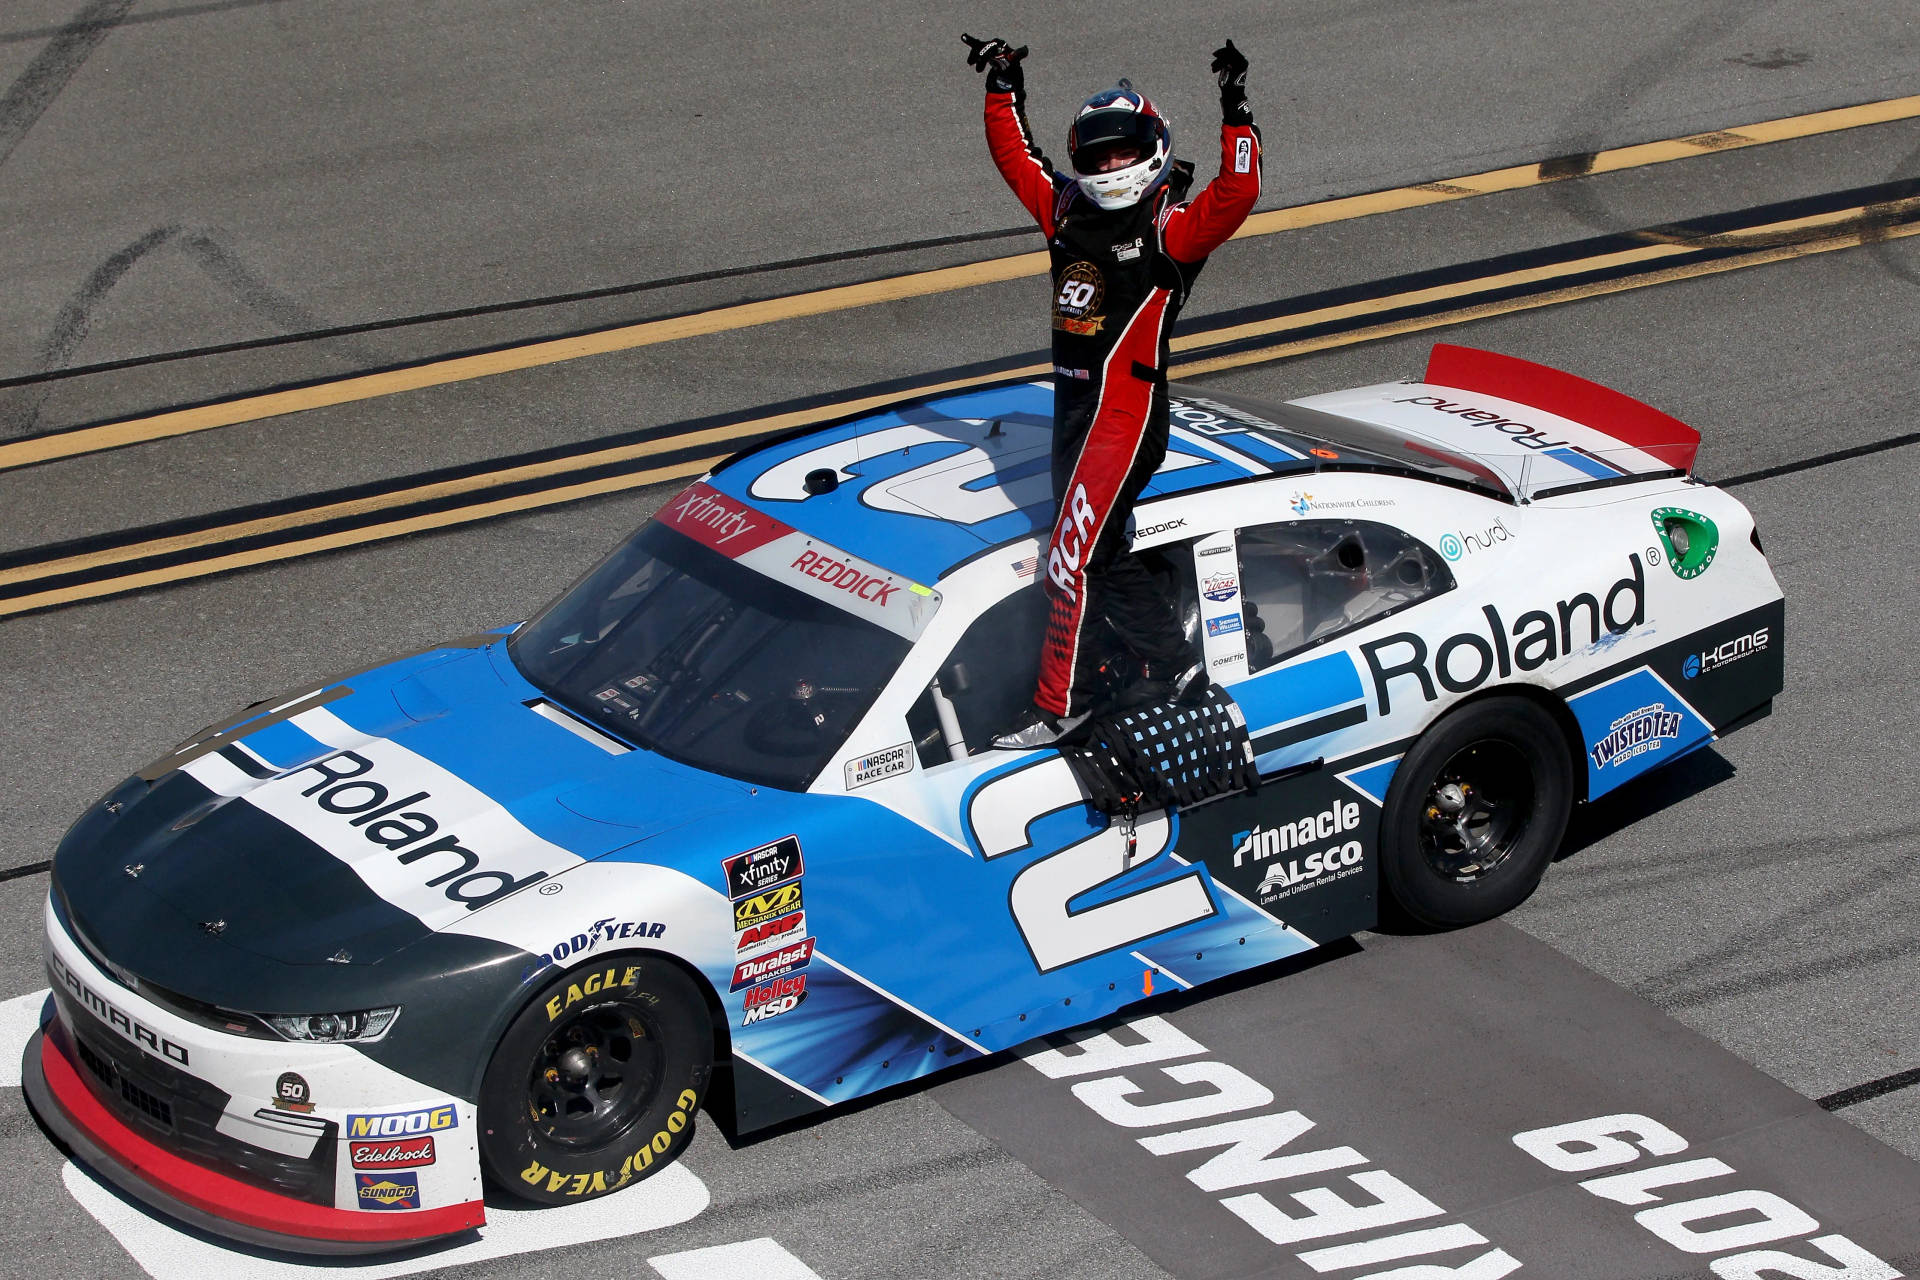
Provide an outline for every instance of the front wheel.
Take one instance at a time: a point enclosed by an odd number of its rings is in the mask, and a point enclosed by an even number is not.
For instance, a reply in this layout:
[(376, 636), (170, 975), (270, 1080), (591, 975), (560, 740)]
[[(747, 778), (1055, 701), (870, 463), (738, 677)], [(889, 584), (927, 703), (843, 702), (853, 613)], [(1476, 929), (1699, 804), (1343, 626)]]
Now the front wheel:
[(713, 1039), (707, 1007), (693, 980), (664, 958), (645, 956), (612, 956), (558, 976), (541, 987), (502, 1037), (484, 1075), (478, 1106), (482, 1166), (495, 1183), (538, 1204), (560, 1204), (610, 1193), (670, 1164), (691, 1138), (696, 1109), (705, 1093), (713, 1064)]
[(1381, 862), (1384, 885), (1395, 903), (1416, 921), (1430, 926), (1453, 927), (1488, 921), (1519, 904), (1534, 890), (1562, 840), (1572, 804), (1571, 765), (1564, 739), (1549, 713), (1528, 699), (1497, 697), (1472, 703), (1442, 720), (1415, 744), (1395, 773), (1382, 816)]

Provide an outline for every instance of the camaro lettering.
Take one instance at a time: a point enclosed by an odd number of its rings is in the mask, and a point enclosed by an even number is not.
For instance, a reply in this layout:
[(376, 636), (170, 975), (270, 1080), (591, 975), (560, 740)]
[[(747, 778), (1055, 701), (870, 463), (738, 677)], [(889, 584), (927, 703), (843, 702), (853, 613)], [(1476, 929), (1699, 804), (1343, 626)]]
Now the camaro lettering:
[(1644, 577), (1639, 556), (1630, 556), (1630, 574), (1614, 583), (1602, 596), (1583, 592), (1558, 602), (1553, 609), (1524, 611), (1509, 627), (1493, 605), (1483, 605), (1486, 633), (1464, 632), (1447, 638), (1430, 652), (1424, 638), (1411, 632), (1396, 633), (1359, 646), (1370, 670), (1379, 714), (1391, 714), (1390, 685), (1394, 679), (1415, 679), (1425, 702), (1437, 701), (1436, 683), (1448, 693), (1467, 693), (1496, 676), (1507, 679), (1515, 668), (1529, 672), (1576, 649), (1575, 623), (1585, 621), (1586, 644), (1598, 643), (1603, 631), (1616, 637), (1645, 622)]
[(48, 954), (49, 971), (55, 985), (69, 992), (97, 1019), (136, 1047), (184, 1067), (190, 1063), (190, 1051), (134, 1019), (87, 986), (57, 955)]
[(1567, 447), (1568, 441), (1550, 439), (1541, 430), (1497, 414), (1433, 396), (1419, 396), (1399, 399), (1395, 403), (1421, 405), (1483, 425), (1507, 435), (1525, 448), (1536, 450)]
[(884, 579), (869, 575), (842, 561), (809, 550), (801, 553), (789, 567), (829, 585), (846, 591), (864, 600), (884, 606), (890, 603), (892, 595), (898, 588)]
[(451, 1103), (408, 1112), (379, 1115), (350, 1115), (346, 1129), (348, 1139), (412, 1137), (457, 1127), (457, 1110)]
[(395, 853), (401, 866), (424, 863), (418, 871), (435, 873), (423, 881), (427, 887), (442, 887), (446, 897), (474, 910), (547, 877), (543, 871), (516, 878), (505, 871), (482, 869), (480, 854), (464, 845), (462, 836), (440, 833), (440, 821), (427, 811), (408, 807), (432, 801), (432, 793), (422, 790), (394, 800), (387, 785), (370, 777), (375, 762), (355, 751), (343, 750), (294, 772), (290, 777), (306, 781), (301, 775), (316, 774), (320, 779), (299, 791), (325, 813), (347, 818), (346, 827), (359, 829), (366, 839)]

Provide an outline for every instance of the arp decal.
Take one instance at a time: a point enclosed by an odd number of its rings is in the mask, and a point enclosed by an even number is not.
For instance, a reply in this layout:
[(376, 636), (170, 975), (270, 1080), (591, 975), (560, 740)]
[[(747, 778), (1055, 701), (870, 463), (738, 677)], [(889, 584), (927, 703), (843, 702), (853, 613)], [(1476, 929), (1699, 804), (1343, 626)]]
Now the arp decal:
[[(1631, 1207), (1633, 1221), (1685, 1257), (1690, 1268), (1711, 1254), (1711, 1274), (1724, 1280), (1770, 1280), (1776, 1276), (1818, 1280), (1899, 1280), (1902, 1273), (1842, 1234), (1814, 1235), (1822, 1226), (1812, 1214), (1779, 1194), (1743, 1184), (1735, 1168), (1715, 1156), (1667, 1160), (1688, 1150), (1688, 1140), (1661, 1122), (1639, 1114), (1615, 1114), (1522, 1132), (1511, 1139), (1520, 1150), (1554, 1171), (1579, 1176), (1581, 1188), (1602, 1200)], [(1631, 1165), (1640, 1167), (1596, 1177), (1590, 1175)]]
[(801, 886), (797, 881), (772, 890), (742, 899), (734, 903), (734, 924), (737, 932), (778, 916), (801, 910), (803, 906)]
[(729, 897), (736, 900), (763, 893), (775, 887), (798, 879), (804, 872), (802, 850), (797, 836), (789, 835), (776, 841), (752, 850), (723, 859)]
[[(1448, 637), (1430, 652), (1423, 636), (1403, 631), (1359, 646), (1370, 670), (1380, 715), (1391, 714), (1390, 682), (1411, 677), (1426, 702), (1439, 700), (1435, 684), (1450, 693), (1467, 693), (1496, 676), (1507, 679), (1514, 669), (1533, 670), (1576, 649), (1576, 622), (1585, 621), (1586, 644), (1598, 643), (1603, 635), (1620, 636), (1645, 622), (1645, 584), (1639, 556), (1629, 556), (1630, 572), (1600, 595), (1582, 592), (1557, 602), (1552, 611), (1537, 609), (1524, 612), (1509, 626), (1493, 604), (1481, 607), (1487, 624), (1484, 632), (1468, 631)], [(1383, 660), (1384, 651), (1405, 650), (1391, 663)]]
[(354, 1175), (358, 1207), (367, 1210), (408, 1210), (421, 1208), (417, 1173), (381, 1172), (377, 1173), (358, 1173)]
[(451, 1103), (407, 1112), (372, 1115), (350, 1115), (344, 1134), (348, 1139), (409, 1137), (454, 1128), (458, 1125), (457, 1110)]
[(418, 1137), (388, 1141), (354, 1141), (349, 1143), (349, 1159), (353, 1168), (383, 1170), (416, 1168), (435, 1164), (436, 1154), (434, 1139), (427, 1134)]
[(788, 935), (804, 929), (805, 912), (795, 912), (748, 927), (738, 933), (736, 949), (738, 953), (747, 953), (755, 949), (780, 944)]

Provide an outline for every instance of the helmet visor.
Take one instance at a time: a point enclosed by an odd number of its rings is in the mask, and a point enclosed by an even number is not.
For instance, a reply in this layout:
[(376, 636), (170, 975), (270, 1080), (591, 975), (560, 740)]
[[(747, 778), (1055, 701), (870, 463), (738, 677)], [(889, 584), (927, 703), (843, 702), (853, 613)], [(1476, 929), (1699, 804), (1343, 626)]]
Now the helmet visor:
[(1126, 164), (1139, 163), (1153, 154), (1156, 148), (1159, 121), (1135, 110), (1102, 110), (1088, 113), (1076, 119), (1070, 130), (1068, 140), (1070, 161), (1076, 172), (1085, 175), (1097, 174), (1124, 166), (1113, 162), (1119, 157), (1131, 155)]

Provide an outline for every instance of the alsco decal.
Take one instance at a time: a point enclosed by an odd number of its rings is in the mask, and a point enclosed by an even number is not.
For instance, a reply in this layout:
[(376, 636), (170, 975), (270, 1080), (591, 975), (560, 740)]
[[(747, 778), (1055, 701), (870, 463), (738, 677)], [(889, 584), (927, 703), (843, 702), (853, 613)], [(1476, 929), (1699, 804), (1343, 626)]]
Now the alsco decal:
[(817, 939), (808, 937), (768, 955), (740, 962), (734, 971), (730, 990), (737, 991), (775, 977), (807, 966), (815, 949)]
[(481, 854), (465, 846), (460, 835), (440, 834), (441, 821), (425, 809), (409, 807), (431, 802), (434, 794), (424, 789), (394, 800), (387, 785), (368, 776), (374, 769), (374, 761), (352, 750), (343, 750), (287, 775), (295, 786), (310, 772), (321, 779), (298, 792), (325, 813), (345, 819), (345, 829), (358, 831), (365, 839), (397, 854), (397, 862), (403, 866), (424, 862), (419, 871), (436, 873), (424, 880), (425, 887), (441, 887), (446, 897), (473, 911), (547, 876), (543, 870), (518, 878), (503, 870), (481, 869)]
[(346, 1136), (350, 1139), (411, 1137), (458, 1127), (457, 1110), (451, 1103), (407, 1112), (373, 1115), (351, 1115), (346, 1126)]
[(50, 975), (56, 988), (63, 988), (79, 1001), (95, 1018), (133, 1045), (184, 1067), (190, 1063), (188, 1048), (174, 1042), (125, 1013), (87, 986), (57, 955), (48, 954), (48, 962)]
[(801, 910), (803, 903), (800, 883), (796, 882), (734, 903), (735, 931), (743, 931), (753, 925), (774, 917)]
[(535, 1160), (518, 1175), (529, 1186), (542, 1187), (550, 1194), (562, 1194), (572, 1197), (608, 1192), (624, 1186), (650, 1167), (658, 1157), (665, 1156), (672, 1147), (676, 1136), (685, 1129), (700, 1098), (693, 1088), (682, 1089), (675, 1101), (675, 1108), (648, 1142), (614, 1169), (575, 1174), (554, 1170)]
[(416, 1138), (384, 1142), (350, 1142), (349, 1147), (350, 1162), (355, 1169), (407, 1169), (435, 1164), (436, 1154), (434, 1140), (430, 1135)]
[(703, 483), (696, 483), (668, 502), (655, 517), (658, 521), (708, 547), (729, 556), (737, 556), (793, 531), (790, 527), (738, 502)]
[[(1645, 621), (1644, 577), (1639, 556), (1629, 556), (1630, 575), (1615, 582), (1603, 595), (1580, 592), (1558, 602), (1551, 611), (1540, 609), (1523, 612), (1509, 627), (1493, 605), (1482, 606), (1487, 630), (1463, 632), (1446, 638), (1430, 653), (1425, 638), (1410, 632), (1397, 633), (1359, 646), (1370, 670), (1380, 715), (1391, 714), (1389, 686), (1393, 679), (1413, 678), (1426, 702), (1438, 700), (1435, 683), (1451, 694), (1469, 693), (1496, 675), (1506, 679), (1515, 667), (1530, 671), (1575, 650), (1576, 622), (1583, 620), (1587, 644), (1599, 643), (1603, 630), (1610, 636), (1621, 636)], [(1390, 664), (1382, 660), (1383, 650), (1405, 649), (1405, 656)]]
[(868, 574), (843, 561), (808, 549), (792, 561), (790, 568), (854, 595), (863, 600), (883, 606), (888, 605), (898, 586), (880, 577)]
[(738, 899), (759, 893), (800, 878), (804, 871), (801, 846), (796, 835), (789, 835), (761, 847), (723, 859), (729, 898)]

